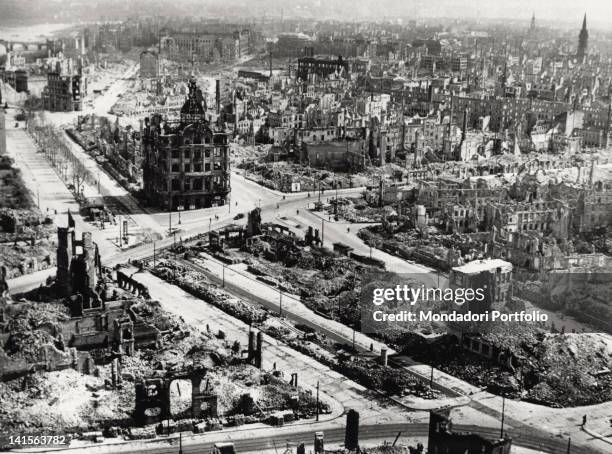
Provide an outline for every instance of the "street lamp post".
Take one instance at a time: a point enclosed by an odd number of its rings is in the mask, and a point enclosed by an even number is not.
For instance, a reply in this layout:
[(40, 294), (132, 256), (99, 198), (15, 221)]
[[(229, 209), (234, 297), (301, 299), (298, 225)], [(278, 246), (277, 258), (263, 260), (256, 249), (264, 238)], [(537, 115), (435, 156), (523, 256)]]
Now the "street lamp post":
[(319, 381), (317, 381), (316, 392), (316, 420), (318, 423), (319, 419), (319, 409), (320, 405), (319, 396), (319, 387), (320, 389)]
[(324, 247), (324, 227), (325, 221), (322, 217), (321, 221), (322, 225), (321, 240), (321, 246)]
[(172, 234), (172, 220), (171, 216), (172, 212), (172, 195), (170, 192), (169, 199), (169, 235)]
[(434, 368), (432, 364), (431, 368), (430, 383), (430, 389), (433, 389), (434, 371)]
[(500, 434), (500, 438), (503, 438), (504, 436), (504, 429), (505, 409), (505, 396), (502, 396), (502, 410), (501, 421)]

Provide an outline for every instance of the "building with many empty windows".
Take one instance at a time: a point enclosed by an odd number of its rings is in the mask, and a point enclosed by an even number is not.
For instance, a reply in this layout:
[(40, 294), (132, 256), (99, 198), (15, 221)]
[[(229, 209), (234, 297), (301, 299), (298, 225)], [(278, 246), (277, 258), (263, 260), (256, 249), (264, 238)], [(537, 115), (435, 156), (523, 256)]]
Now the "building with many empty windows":
[(193, 78), (189, 83), (189, 93), (180, 113), (180, 120), (175, 122), (162, 121), (162, 115), (155, 115), (150, 119), (146, 117), (143, 133), (143, 148), (144, 152), (143, 173), (144, 191), (151, 205), (174, 210), (189, 210), (225, 204), (230, 191), (230, 173), (228, 136), (225, 132), (218, 130), (205, 119), (206, 106), (201, 92)]

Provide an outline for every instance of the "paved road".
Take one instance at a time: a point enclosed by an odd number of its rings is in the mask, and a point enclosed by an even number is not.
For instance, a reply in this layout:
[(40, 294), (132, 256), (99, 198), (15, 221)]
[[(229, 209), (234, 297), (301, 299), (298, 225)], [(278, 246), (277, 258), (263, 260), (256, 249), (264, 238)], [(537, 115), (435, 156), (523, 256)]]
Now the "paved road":
[[(246, 429), (229, 433), (219, 432), (198, 436), (189, 435), (182, 438), (182, 450), (184, 454), (209, 454), (216, 442), (233, 442), (238, 453), (254, 453), (282, 447), (289, 443), (296, 444), (305, 443), (307, 452), (313, 449), (314, 431), (324, 430), (324, 439), (327, 444), (340, 445), (344, 443), (345, 429), (341, 427), (310, 427), (298, 428), (288, 426), (281, 428), (265, 429), (263, 434), (258, 434), (258, 430)], [(428, 433), (428, 423), (410, 424), (387, 423), (389, 424), (361, 425), (359, 433), (360, 441), (365, 444), (368, 440), (377, 440), (385, 439), (391, 442), (401, 432), (400, 442), (411, 437), (425, 437)], [(138, 454), (145, 452), (151, 454), (174, 454), (178, 452), (179, 438), (175, 437), (170, 440), (162, 442), (140, 443), (136, 446), (128, 444), (109, 446), (97, 446), (87, 451), (99, 454), (105, 453)], [(530, 434), (510, 431), (506, 434), (512, 438), (512, 444), (551, 454), (567, 453), (567, 440), (552, 438), (543, 438)], [(473, 425), (462, 425), (454, 424), (453, 428), (458, 431), (468, 431), (492, 438), (499, 438), (499, 430), (495, 428), (484, 428)], [(590, 449), (572, 445), (571, 453), (576, 454), (593, 454)], [(54, 451), (58, 453), (77, 453), (84, 450), (78, 448)]]

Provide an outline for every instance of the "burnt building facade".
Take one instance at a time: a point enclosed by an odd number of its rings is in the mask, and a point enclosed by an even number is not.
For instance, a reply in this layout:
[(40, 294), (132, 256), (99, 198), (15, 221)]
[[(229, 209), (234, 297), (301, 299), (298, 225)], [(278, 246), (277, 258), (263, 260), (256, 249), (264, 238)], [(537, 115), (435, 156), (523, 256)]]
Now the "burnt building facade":
[(60, 295), (69, 296), (75, 293), (79, 293), (88, 301), (95, 291), (98, 279), (101, 272), (100, 258), (97, 245), (93, 242), (91, 232), (83, 232), (81, 241), (76, 239), (75, 226), (74, 220), (69, 212), (68, 227), (58, 227), (57, 268), (57, 277), (56, 282)]
[(83, 99), (86, 92), (86, 79), (82, 74), (81, 67), (75, 68), (74, 69), (71, 58), (64, 62), (58, 62), (53, 71), (49, 71), (47, 77), (47, 85), (44, 89), (42, 95), (43, 107), (45, 110), (62, 112), (81, 111), (83, 107)]
[(229, 139), (228, 134), (215, 128), (205, 118), (206, 107), (201, 91), (196, 85), (195, 80), (190, 80), (189, 85), (189, 94), (180, 114), (180, 120), (176, 122), (163, 121), (159, 114), (146, 119), (142, 137), (144, 154), (143, 171), (144, 191), (151, 205), (173, 210), (182, 210), (195, 209), (225, 204), (230, 189)]
[(308, 80), (310, 75), (315, 75), (321, 77), (327, 77), (332, 74), (338, 73), (339, 74), (343, 73), (347, 75), (349, 68), (348, 62), (345, 62), (340, 56), (336, 59), (327, 59), (316, 57), (304, 57), (298, 59), (297, 77), (302, 80)]
[[(7, 70), (3, 68), (0, 68), (0, 79), (15, 89), (15, 91), (19, 93), (23, 92), (26, 93), (29, 91), (28, 84), (28, 75), (27, 71), (23, 69)], [(1, 95), (0, 100), (1, 102)]]
[(433, 454), (511, 454), (512, 439), (506, 437), (492, 440), (475, 433), (454, 431), (452, 425), (448, 410), (437, 412), (430, 412), (429, 431), (427, 453)]

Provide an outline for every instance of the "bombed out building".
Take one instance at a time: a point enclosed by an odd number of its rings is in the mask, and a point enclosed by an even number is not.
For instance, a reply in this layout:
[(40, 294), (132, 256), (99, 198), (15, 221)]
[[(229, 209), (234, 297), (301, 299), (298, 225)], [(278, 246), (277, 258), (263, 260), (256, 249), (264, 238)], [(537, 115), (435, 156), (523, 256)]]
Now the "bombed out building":
[(481, 435), (475, 433), (454, 431), (452, 422), (449, 416), (448, 410), (437, 412), (430, 412), (428, 444), (427, 452), (430, 454), (482, 454), (511, 454), (512, 439), (505, 437), (497, 439), (488, 439)]
[(151, 205), (166, 209), (181, 210), (195, 209), (225, 204), (226, 198), (230, 192), (230, 177), (228, 134), (217, 129), (205, 119), (206, 105), (201, 91), (192, 78), (189, 83), (189, 93), (180, 113), (180, 120), (176, 122), (164, 121), (159, 114), (145, 120), (142, 143), (144, 152), (143, 173), (144, 191)]
[(81, 61), (78, 62), (78, 67), (74, 68), (73, 60), (69, 58), (56, 64), (55, 68), (49, 71), (47, 75), (47, 85), (44, 89), (42, 95), (43, 106), (45, 110), (64, 112), (81, 111), (83, 108), (83, 100), (87, 87), (87, 82), (82, 72)]
[[(138, 307), (144, 302), (139, 296), (149, 297), (146, 288), (118, 270), (116, 274), (116, 282), (111, 282), (101, 266), (97, 245), (93, 242), (91, 233), (85, 231), (79, 241), (76, 236), (74, 219), (68, 214), (68, 227), (58, 227), (57, 266), (57, 275), (54, 286), (40, 288), (42, 301), (52, 301), (44, 307), (35, 295), (32, 301), (24, 299), (17, 302), (11, 301), (5, 279), (5, 270), (1, 270), (0, 279), (2, 294), (0, 298), (0, 381), (9, 380), (38, 371), (50, 371), (73, 369), (86, 374), (93, 374), (97, 364), (104, 363), (124, 355), (133, 355), (136, 350), (142, 348), (157, 348), (162, 342), (160, 330), (139, 316)], [(28, 313), (45, 320), (44, 326), (22, 324), (18, 326), (10, 321), (15, 317), (22, 317)], [(21, 337), (37, 339), (24, 353), (15, 345), (15, 339)]]

